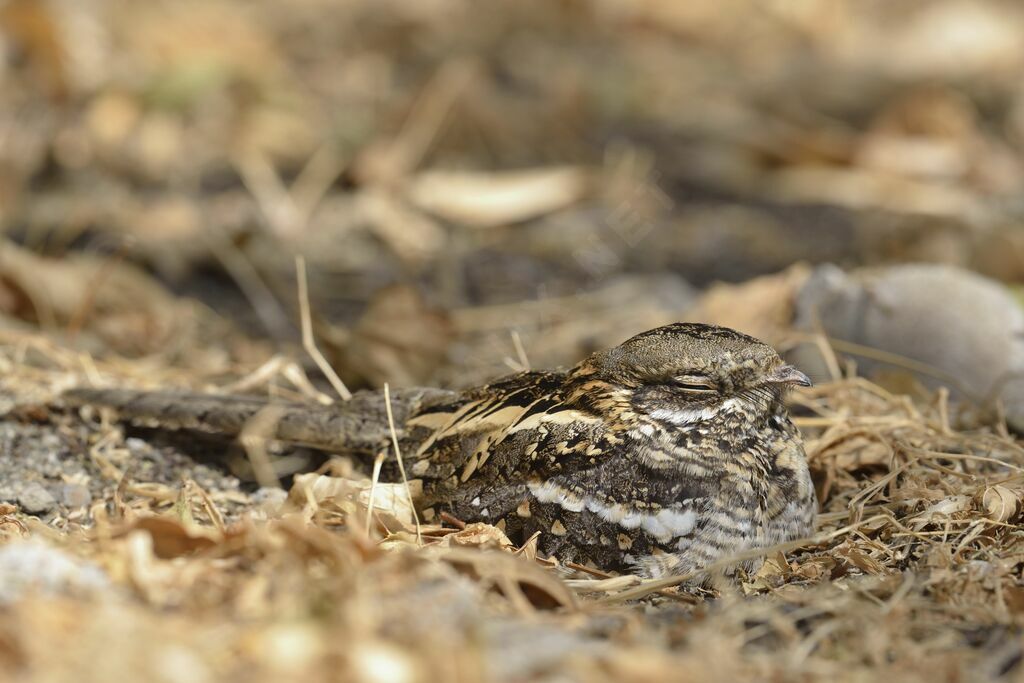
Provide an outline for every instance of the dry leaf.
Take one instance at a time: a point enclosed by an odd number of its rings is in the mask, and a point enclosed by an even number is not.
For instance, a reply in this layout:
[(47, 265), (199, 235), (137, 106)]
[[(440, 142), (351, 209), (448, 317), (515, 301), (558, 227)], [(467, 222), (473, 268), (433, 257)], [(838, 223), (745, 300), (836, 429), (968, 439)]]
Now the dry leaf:
[(971, 497), (966, 495), (954, 495), (946, 498), (930, 506), (916, 516), (911, 520), (915, 528), (919, 529), (931, 523), (942, 524), (955, 515), (961, 514), (971, 511)]
[(454, 337), (452, 326), (447, 315), (443, 312), (430, 307), (417, 290), (411, 287), (397, 285), (380, 290), (374, 295), (362, 317), (350, 333), (336, 328), (325, 332), (335, 366), (348, 387), (372, 386), (377, 388), (387, 382), (394, 387), (423, 385), (442, 362)]
[(371, 492), (373, 496), (373, 515), (388, 531), (415, 529), (414, 512), (409, 499), (410, 489), (414, 500), (420, 493), (418, 480), (411, 481), (409, 490), (404, 484), (377, 483), (374, 487), (372, 480), (335, 477), (311, 473), (296, 476), (286, 502), (282, 509), (282, 514), (305, 511), (311, 503), (347, 514), (358, 513), (365, 516), (369, 507)]
[(704, 293), (687, 316), (689, 320), (716, 324), (739, 329), (770, 343), (777, 343), (783, 340), (792, 325), (796, 295), (811, 272), (805, 264), (797, 264), (780, 273), (756, 278), (741, 284), (715, 284)]
[(589, 188), (589, 176), (583, 169), (575, 167), (557, 167), (498, 173), (477, 173), (434, 171), (423, 172), (412, 180), (408, 193), (410, 200), (421, 209), (447, 220), (474, 227), (494, 227), (524, 221), (564, 209), (584, 198)]
[(137, 531), (142, 531), (148, 534), (152, 540), (152, 551), (155, 556), (162, 559), (170, 559), (213, 547), (223, 538), (216, 530), (192, 525), (187, 526), (178, 520), (171, 517), (154, 515), (139, 517), (128, 527), (118, 532), (117, 537), (127, 536)]
[(877, 466), (886, 466), (891, 462), (892, 456), (891, 447), (877, 439), (860, 436), (856, 436), (845, 440), (836, 447), (837, 452), (833, 459), (836, 468), (842, 471), (853, 471), (863, 468)]
[(806, 580), (814, 581), (829, 576), (836, 565), (836, 559), (829, 557), (812, 557), (793, 568), (793, 575)]
[(439, 557), (460, 571), (485, 584), (490, 584), (522, 611), (532, 611), (527, 605), (540, 609), (567, 608), (576, 608), (575, 594), (563, 583), (534, 563), (509, 553), (460, 548), (438, 550)]
[(1003, 589), (1003, 593), (1004, 599), (1011, 613), (1015, 615), (1019, 615), (1024, 614), (1024, 588), (1017, 586), (1008, 586)]
[(850, 565), (856, 567), (867, 574), (875, 575), (888, 573), (889, 571), (882, 563), (861, 550), (848, 543), (845, 543), (836, 548), (835, 553)]
[(188, 311), (156, 281), (139, 269), (111, 257), (98, 257), (84, 254), (55, 259), (41, 257), (10, 242), (0, 242), (0, 312), (44, 328), (66, 328), (72, 335), (85, 331), (121, 353), (138, 354), (165, 348), (168, 338), (187, 326), (182, 322)]
[(1001, 485), (995, 485), (985, 488), (978, 497), (978, 501), (983, 512), (987, 518), (997, 522), (1006, 522), (1015, 516), (1021, 502), (1019, 493)]
[(0, 26), (9, 38), (15, 41), (46, 87), (50, 96), (58, 101), (68, 96), (68, 60), (67, 49), (60, 25), (60, 19), (46, 3), (30, 0), (12, 0), (0, 6)]
[(481, 549), (511, 550), (515, 547), (502, 530), (492, 525), (484, 523), (472, 523), (455, 533), (446, 535), (436, 546), (441, 547), (473, 547)]
[(744, 592), (748, 595), (778, 587), (783, 583), (786, 578), (792, 574), (791, 568), (783, 553), (778, 552), (766, 558), (756, 573), (752, 576), (750, 581), (743, 583)]

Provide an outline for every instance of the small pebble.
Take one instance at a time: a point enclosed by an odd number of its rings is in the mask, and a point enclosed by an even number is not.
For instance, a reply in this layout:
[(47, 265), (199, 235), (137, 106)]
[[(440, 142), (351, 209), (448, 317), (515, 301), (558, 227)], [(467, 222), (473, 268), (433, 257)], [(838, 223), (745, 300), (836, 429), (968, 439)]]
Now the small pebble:
[(288, 494), (284, 489), (272, 487), (261, 487), (254, 492), (251, 496), (251, 500), (255, 507), (261, 509), (268, 514), (273, 514), (277, 512), (288, 498)]
[(60, 502), (67, 508), (74, 509), (90, 505), (92, 501), (92, 497), (89, 490), (86, 486), (79, 484), (67, 484), (61, 487), (60, 496)]
[(31, 482), (25, 486), (17, 496), (16, 501), (20, 508), (26, 513), (36, 515), (43, 514), (52, 510), (57, 506), (57, 501), (49, 491), (37, 482)]

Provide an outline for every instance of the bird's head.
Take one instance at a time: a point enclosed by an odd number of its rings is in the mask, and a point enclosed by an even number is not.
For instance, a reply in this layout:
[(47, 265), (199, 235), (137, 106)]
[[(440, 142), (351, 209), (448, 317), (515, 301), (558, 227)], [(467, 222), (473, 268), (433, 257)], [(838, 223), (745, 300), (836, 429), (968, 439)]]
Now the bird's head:
[(810, 381), (806, 375), (784, 361), (772, 347), (755, 338), (725, 327), (696, 323), (675, 323), (639, 334), (611, 349), (594, 354), (583, 364), (594, 376), (631, 393), (633, 406), (648, 415), (663, 416), (667, 421), (680, 424), (698, 422), (713, 418), (724, 411), (741, 410), (756, 419), (767, 419), (774, 413), (785, 414), (780, 402), (786, 389), (795, 385), (810, 386)]

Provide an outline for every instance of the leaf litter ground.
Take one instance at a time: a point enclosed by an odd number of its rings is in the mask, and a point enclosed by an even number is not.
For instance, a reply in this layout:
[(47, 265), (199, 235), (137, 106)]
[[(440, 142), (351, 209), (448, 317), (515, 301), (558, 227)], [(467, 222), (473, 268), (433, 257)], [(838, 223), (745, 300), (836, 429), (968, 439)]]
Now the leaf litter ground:
[[(404, 486), (372, 482), (340, 460), (290, 478), (290, 491), (244, 484), (213, 460), (229, 458), (229, 444), (169, 442), (108, 422), (100, 414), (62, 410), (53, 400), (63, 388), (95, 379), (135, 386), (188, 383), (187, 376), (155, 375), (145, 362), (87, 360), (40, 339), (8, 336), (0, 359), (6, 417), (0, 426), (4, 455), (0, 478), (14, 502), (0, 508), (0, 669), (17, 680), (249, 680), (425, 681), (430, 680), (804, 680), (809, 676), (842, 679), (964, 680), (1020, 676), (1024, 598), (1024, 531), (1020, 530), (1024, 448), (997, 422), (960, 430), (943, 393), (914, 401), (854, 376), (802, 391), (792, 397), (823, 506), (815, 538), (769, 551), (762, 570), (737, 582), (712, 573), (710, 588), (605, 575), (587, 568), (562, 566), (538, 556), (534, 542), (518, 549), (494, 526), (453, 521), (416, 526)], [(32, 498), (33, 483), (52, 493), (50, 500)]]

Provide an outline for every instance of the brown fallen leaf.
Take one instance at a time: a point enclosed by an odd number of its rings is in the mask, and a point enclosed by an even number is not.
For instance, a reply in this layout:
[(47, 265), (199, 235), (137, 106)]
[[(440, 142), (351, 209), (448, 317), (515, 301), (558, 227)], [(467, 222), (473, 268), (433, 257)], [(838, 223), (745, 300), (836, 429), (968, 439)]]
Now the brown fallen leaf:
[(503, 550), (510, 551), (515, 547), (502, 530), (492, 525), (484, 523), (472, 523), (455, 533), (446, 535), (437, 545), (437, 547), (471, 547), (481, 549)]
[(28, 0), (13, 0), (4, 4), (0, 13), (0, 25), (9, 40), (13, 40), (23, 54), (23, 58), (29, 62), (45, 87), (49, 96), (56, 101), (64, 100), (69, 94), (69, 63), (68, 46), (62, 34), (59, 16), (49, 4)]
[(921, 529), (930, 524), (943, 524), (955, 516), (965, 514), (971, 510), (971, 498), (966, 495), (949, 496), (930, 506), (909, 520), (915, 529)]
[(886, 568), (884, 564), (872, 557), (862, 550), (856, 547), (851, 542), (846, 542), (836, 548), (835, 553), (839, 557), (849, 565), (853, 566), (870, 575), (887, 574), (890, 570)]
[(983, 513), (988, 519), (998, 522), (1007, 522), (1015, 516), (1020, 506), (1020, 492), (1012, 490), (1002, 485), (988, 486), (975, 497)]
[(129, 525), (114, 535), (115, 538), (123, 537), (139, 531), (145, 532), (152, 540), (153, 555), (161, 559), (172, 559), (210, 548), (218, 544), (224, 537), (215, 530), (195, 525), (187, 525), (170, 516), (139, 516)]
[(750, 580), (742, 584), (743, 592), (748, 595), (779, 587), (793, 572), (783, 553), (777, 552), (767, 558)]
[(17, 516), (18, 508), (14, 505), (7, 503), (0, 503), (0, 541), (6, 541), (14, 538), (29, 536), (29, 528)]
[(835, 466), (842, 471), (854, 471), (870, 467), (885, 466), (891, 462), (893, 455), (890, 447), (877, 439), (860, 436), (855, 436), (843, 441), (842, 447), (834, 457)]
[(829, 576), (837, 563), (835, 559), (827, 556), (811, 557), (793, 568), (793, 576), (810, 581), (815, 581)]
[(718, 283), (709, 288), (688, 313), (688, 319), (740, 329), (770, 343), (778, 343), (784, 340), (792, 325), (797, 292), (810, 274), (810, 269), (804, 264), (797, 264), (779, 273), (756, 278), (740, 284)]
[(522, 613), (529, 613), (537, 609), (576, 608), (576, 597), (568, 586), (534, 563), (509, 553), (465, 548), (439, 549), (435, 551), (438, 558), (450, 564), (458, 570), (485, 585), (490, 585), (511, 602), (514, 607)]
[(455, 335), (448, 314), (429, 306), (417, 290), (409, 286), (395, 285), (381, 290), (373, 296), (364, 314), (352, 330), (321, 326), (320, 333), (329, 357), (348, 387), (381, 387), (385, 381), (394, 387), (421, 385), (430, 380), (432, 374), (442, 362)]
[(0, 313), (48, 330), (64, 330), (71, 338), (82, 337), (96, 345), (106, 345), (120, 353), (133, 355), (152, 352), (165, 348), (172, 337), (188, 327), (184, 322), (190, 314), (189, 305), (175, 298), (144, 272), (115, 258), (81, 254), (69, 255), (61, 259), (45, 258), (7, 241), (0, 243)]

